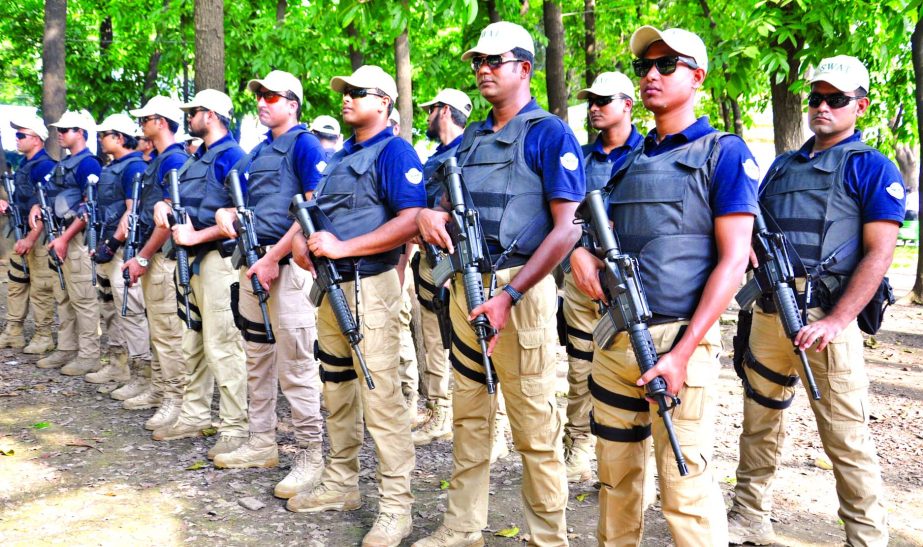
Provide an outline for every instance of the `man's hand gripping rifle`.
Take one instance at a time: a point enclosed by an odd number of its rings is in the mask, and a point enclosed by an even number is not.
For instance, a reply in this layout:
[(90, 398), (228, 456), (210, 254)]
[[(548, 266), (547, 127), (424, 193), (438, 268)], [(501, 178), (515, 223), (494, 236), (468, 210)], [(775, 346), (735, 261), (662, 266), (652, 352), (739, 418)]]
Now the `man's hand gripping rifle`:
[[(641, 280), (637, 259), (621, 252), (609, 223), (606, 207), (607, 197), (598, 189), (588, 194), (577, 210), (576, 215), (590, 230), (602, 254), (604, 267), (600, 272), (600, 282), (607, 301), (602, 308), (602, 316), (593, 333), (595, 344), (604, 349), (608, 349), (619, 332), (626, 331), (642, 375), (655, 366), (659, 358), (647, 324), (651, 317)], [(646, 396), (658, 404), (658, 415), (662, 418), (681, 476), (688, 475), (688, 469), (673, 427), (670, 410), (681, 402), (678, 397), (667, 394), (667, 385), (662, 377), (658, 376), (646, 384)]]
[[(59, 229), (53, 210), (48, 204), (43, 181), (38, 181), (36, 185), (44, 231), (46, 238), (46, 243), (51, 243), (56, 239)], [(62, 268), (63, 262), (52, 246), (49, 251), (49, 255), (51, 262), (57, 273), (62, 290), (66, 288)]]
[[(313, 264), (316, 276), (310, 294), (310, 298), (315, 307), (319, 307), (326, 294), (332, 310), (342, 333), (347, 339), (358, 359), (365, 382), (370, 390), (375, 389), (374, 383), (367, 366), (359, 345), (363, 337), (358, 326), (358, 322), (353, 316), (349, 308), (345, 293), (340, 285), (342, 279), (333, 261), (326, 257), (317, 257), (312, 254), (310, 258)], [(290, 210), (295, 217), (301, 228), (303, 235), (307, 239), (317, 231), (309, 209), (316, 206), (316, 202), (306, 202), (302, 194), (297, 194), (293, 198)], [(358, 278), (355, 283), (360, 283)]]

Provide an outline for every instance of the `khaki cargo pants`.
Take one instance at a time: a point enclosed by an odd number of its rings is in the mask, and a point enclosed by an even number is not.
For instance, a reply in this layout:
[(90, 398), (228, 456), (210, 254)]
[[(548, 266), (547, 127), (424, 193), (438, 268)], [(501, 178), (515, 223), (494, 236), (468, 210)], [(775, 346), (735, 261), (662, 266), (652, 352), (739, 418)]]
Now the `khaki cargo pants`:
[(63, 291), (56, 279), (54, 284), (55, 298), (57, 302), (60, 323), (58, 335), (58, 349), (63, 351), (68, 350), (78, 350), (78, 357), (99, 360), (100, 348), (100, 312), (96, 291), (91, 282), (91, 271), (90, 260), (83, 234), (79, 232), (69, 241), (66, 260), (62, 256), (63, 262), (62, 269), (66, 287)]
[[(522, 486), (525, 520), (535, 545), (567, 545), (565, 513), (568, 490), (562, 443), (562, 418), (555, 404), (556, 285), (550, 274), (526, 292), (520, 303), (512, 308), (509, 321), (501, 333), (491, 359), (498, 384), (502, 389), (515, 447), (522, 459), (523, 469)], [(493, 421), (499, 404), (497, 396), (488, 395), (483, 379), (480, 346), (467, 319), (468, 311), (461, 275), (456, 275), (452, 285), (451, 316), (455, 335), (450, 356), (454, 370), (455, 389), (453, 395), (453, 470), (448, 497), (448, 507), (444, 522), (451, 529), (470, 532), (479, 531), (487, 526), (489, 491), (489, 462), (494, 432)], [(504, 269), (497, 273), (497, 292), (510, 281), (522, 267)], [(488, 286), (489, 276), (483, 275), (483, 283)]]
[[(54, 322), (55, 301), (54, 286), (59, 283), (56, 273), (49, 265), (48, 251), (40, 239), (24, 257), (10, 253), (9, 260), (9, 281), (7, 285), (7, 324), (17, 324), (21, 327), (25, 321), (31, 304), (36, 335), (51, 336)], [(29, 277), (26, 281), (21, 266), (24, 259), (29, 267)]]
[(128, 289), (128, 304), (125, 318), (121, 314), (125, 283), (122, 271), (123, 259), (123, 248), (119, 248), (110, 262), (97, 265), (97, 292), (100, 303), (101, 317), (108, 333), (110, 347), (124, 348), (130, 358), (149, 361), (151, 357), (150, 344), (150, 334), (144, 304), (144, 297), (141, 285), (137, 284)]
[[(727, 523), (723, 498), (713, 470), (712, 458), (716, 412), (715, 396), (720, 365), (718, 358), (721, 347), (720, 329), (716, 322), (688, 360), (686, 383), (678, 394), (681, 402), (671, 413), (675, 432), (689, 471), (687, 477), (680, 476), (662, 419), (657, 415), (657, 407), (644, 399), (644, 388), (636, 386), (640, 371), (626, 332), (618, 334), (610, 349), (595, 348), (591, 381), (601, 389), (619, 396), (620, 406), (610, 406), (593, 393), (593, 410), (595, 422), (600, 426), (621, 430), (622, 434), (634, 436), (634, 440), (608, 440), (598, 434), (596, 449), (601, 488), (599, 495), (600, 515), (597, 527), (599, 545), (641, 545), (644, 526), (643, 486), (652, 441), (654, 447), (660, 490), (662, 510), (676, 545), (709, 547), (728, 544)], [(684, 323), (674, 322), (649, 327), (658, 355), (666, 353), (673, 345)]]
[(591, 451), (596, 442), (590, 431), (589, 416), (592, 404), (587, 380), (591, 372), (594, 348), (592, 333), (600, 317), (598, 305), (578, 289), (571, 274), (567, 273), (564, 277), (564, 296), (563, 309), (567, 328), (568, 386), (567, 421), (565, 425), (565, 435), (576, 444), (586, 445)]
[(185, 360), (183, 354), (183, 332), (185, 327), (177, 315), (176, 291), (173, 279), (176, 264), (175, 260), (167, 259), (162, 252), (156, 252), (151, 259), (148, 270), (141, 278), (142, 287), (149, 327), (151, 347), (156, 355), (151, 364), (152, 369), (151, 378), (154, 389), (164, 397), (182, 399), (187, 380)]
[[(882, 546), (888, 543), (887, 515), (883, 487), (875, 445), (868, 427), (869, 416), (868, 381), (863, 356), (863, 337), (854, 320), (820, 353), (810, 349), (806, 353), (821, 396), (820, 400), (814, 401), (801, 385), (786, 387), (770, 381), (749, 368), (745, 369), (748, 382), (758, 394), (780, 401), (791, 398), (797, 392), (810, 403), (825, 452), (832, 463), (840, 507), (838, 514), (844, 525), (848, 543), (857, 546)], [(733, 509), (750, 516), (767, 517), (772, 510), (772, 480), (781, 459), (785, 432), (784, 411), (768, 408), (745, 396), (743, 427)], [(766, 314), (757, 308), (754, 312), (750, 338), (751, 354), (758, 362), (780, 375), (790, 376), (796, 373), (805, 381), (802, 365), (776, 314)], [(817, 322), (826, 314), (819, 308), (809, 310), (809, 322)]]
[(412, 262), (417, 296), (421, 303), (420, 307), (421, 325), (425, 358), (422, 368), (422, 380), (423, 394), (429, 401), (446, 405), (450, 404), (449, 384), (451, 376), (447, 351), (443, 348), (438, 319), (435, 313), (428, 308), (432, 304), (434, 289), (432, 272), (423, 249), (421, 249), (417, 259)]

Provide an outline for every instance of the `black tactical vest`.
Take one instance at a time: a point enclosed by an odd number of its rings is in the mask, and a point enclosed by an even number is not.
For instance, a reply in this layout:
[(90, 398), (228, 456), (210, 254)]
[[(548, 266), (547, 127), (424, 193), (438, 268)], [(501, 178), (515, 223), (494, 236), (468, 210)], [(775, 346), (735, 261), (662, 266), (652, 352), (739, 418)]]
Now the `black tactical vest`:
[[(324, 172), (324, 177), (316, 189), (315, 196), (324, 218), (319, 219), (324, 227), (342, 240), (351, 239), (373, 231), (393, 218), (393, 214), (379, 196), (380, 182), (377, 161), (382, 151), (394, 136), (388, 137), (348, 155), (342, 149), (334, 155)], [(367, 266), (361, 271), (369, 273), (377, 273), (397, 264), (400, 257), (402, 246), (393, 250), (362, 258), (361, 263)], [(341, 260), (336, 262), (339, 270), (350, 271), (351, 260)], [(382, 267), (374, 268), (375, 263)]]
[[(237, 142), (233, 140), (228, 140), (208, 149), (200, 158), (188, 161), (179, 174), (180, 178), (180, 193), (182, 204), (186, 209), (188, 218), (197, 231), (215, 225), (214, 216), (215, 212), (221, 208), (233, 207), (233, 203), (223, 181), (219, 181), (215, 173), (215, 162), (225, 151), (235, 148), (240, 148)], [(202, 221), (203, 217), (208, 217), (207, 223)]]
[(88, 148), (75, 155), (69, 155), (57, 163), (50, 179), (45, 186), (46, 200), (53, 207), (56, 217), (63, 218), (74, 212), (83, 199), (84, 193), (76, 177), (77, 169), (84, 159), (91, 158), (98, 163), (98, 159), (90, 153)]
[(39, 157), (37, 153), (31, 160), (24, 160), (14, 174), (14, 195), (9, 198), (19, 207), (24, 220), (28, 214), (28, 206), (33, 197), (36, 193), (36, 187), (32, 180), (32, 170), (42, 161), (47, 161), (54, 162), (46, 154)]
[(180, 153), (185, 160), (189, 157), (182, 147), (175, 147), (171, 146), (152, 160), (148, 165), (143, 175), (139, 209), (140, 230), (143, 235), (141, 240), (146, 241), (154, 230), (153, 210), (156, 203), (163, 200), (163, 187), (160, 178), (160, 166), (166, 158)]
[(709, 197), (711, 179), (718, 157), (719, 139), (728, 133), (714, 132), (667, 152), (651, 157), (644, 155), (641, 147), (635, 149), (612, 179), (610, 199), (615, 232), (624, 251), (638, 258), (650, 309), (653, 313), (674, 318), (690, 318), (697, 306), (708, 277), (718, 260), (714, 239), (713, 213)]
[(478, 211), (488, 246), (509, 249), (516, 240), (516, 249), (505, 266), (521, 264), (534, 252), (553, 227), (550, 209), (545, 197), (542, 178), (530, 168), (524, 157), (524, 143), (527, 132), (536, 123), (553, 115), (539, 108), (516, 116), (497, 132), (480, 132), (483, 122), (470, 125), (466, 129), (457, 153), (464, 183), (473, 201), (473, 207)]
[[(862, 226), (860, 205), (847, 194), (844, 184), (844, 172), (848, 158), (855, 154), (874, 152), (873, 148), (860, 141), (852, 141), (829, 149), (809, 160), (795, 152), (788, 152), (781, 157), (766, 178), (760, 193), (760, 204), (785, 234), (787, 240), (801, 260), (793, 259), (797, 275), (804, 275), (804, 268), (813, 269), (839, 248), (854, 238), (861, 242)], [(840, 274), (850, 274), (857, 265), (862, 253), (854, 252), (847, 256), (837, 256), (838, 261), (828, 271)], [(770, 229), (776, 228), (770, 221)]]
[(99, 219), (102, 224), (102, 232), (104, 238), (114, 233), (121, 218), (126, 210), (125, 200), (131, 197), (125, 195), (122, 181), (125, 171), (133, 164), (144, 161), (140, 153), (136, 153), (129, 156), (122, 161), (111, 164), (102, 168), (98, 185), (98, 191), (97, 202)]
[(455, 156), (458, 146), (453, 146), (429, 157), (423, 168), (423, 177), (426, 185), (427, 197), (427, 207), (432, 208), (436, 206), (444, 192), (444, 187), (441, 181), (433, 181), (433, 176), (442, 164), (449, 158)]
[(591, 143), (584, 146), (584, 162), (586, 177), (586, 193), (603, 188), (610, 179), (613, 162), (609, 160), (608, 155), (602, 160), (598, 159), (599, 154), (594, 153), (594, 144)]
[(293, 153), (295, 144), (300, 135), (309, 132), (302, 127), (285, 133), (269, 142), (264, 140), (248, 155), (243, 157), (237, 165), (237, 169), (242, 172), (247, 172), (247, 206), (253, 209), (255, 230), (260, 245), (272, 245), (277, 243), (294, 223), (288, 212), (289, 206), (294, 195), (303, 193), (302, 185), (293, 168)]

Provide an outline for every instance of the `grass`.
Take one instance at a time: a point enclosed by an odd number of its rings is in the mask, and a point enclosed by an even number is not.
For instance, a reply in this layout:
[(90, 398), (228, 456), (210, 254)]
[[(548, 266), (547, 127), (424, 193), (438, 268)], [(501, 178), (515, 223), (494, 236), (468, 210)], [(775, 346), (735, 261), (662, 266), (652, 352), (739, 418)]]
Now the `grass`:
[(903, 273), (911, 274), (915, 272), (919, 251), (919, 247), (915, 246), (897, 246), (895, 250), (891, 267), (891, 271), (895, 271)]

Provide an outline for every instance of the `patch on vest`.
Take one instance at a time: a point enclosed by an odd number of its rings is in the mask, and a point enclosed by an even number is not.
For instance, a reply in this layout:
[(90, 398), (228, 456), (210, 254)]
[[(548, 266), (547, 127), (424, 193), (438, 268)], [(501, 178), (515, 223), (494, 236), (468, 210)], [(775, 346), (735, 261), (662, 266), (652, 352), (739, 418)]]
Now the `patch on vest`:
[(904, 199), (905, 193), (903, 185), (899, 182), (893, 182), (886, 187), (886, 192), (890, 195), (896, 199)]
[(319, 173), (323, 173), (326, 168), (328, 164), (325, 161), (321, 160), (316, 164), (316, 168)]
[(87, 182), (91, 184), (95, 184), (99, 182), (99, 178), (98, 176), (94, 174), (90, 174), (87, 178)]
[(423, 178), (423, 173), (419, 170), (415, 168), (410, 168), (405, 174), (406, 180), (412, 184), (418, 184), (422, 182)]
[(759, 168), (756, 163), (752, 158), (748, 158), (742, 165), (745, 173), (748, 177), (754, 180), (758, 180), (760, 172), (759, 173)]
[(575, 171), (579, 165), (579, 161), (575, 154), (568, 152), (560, 157), (561, 164), (564, 168), (570, 171)]
[(46, 182), (50, 182), (52, 176), (52, 172), (49, 172), (49, 173), (45, 175), (44, 179)]

